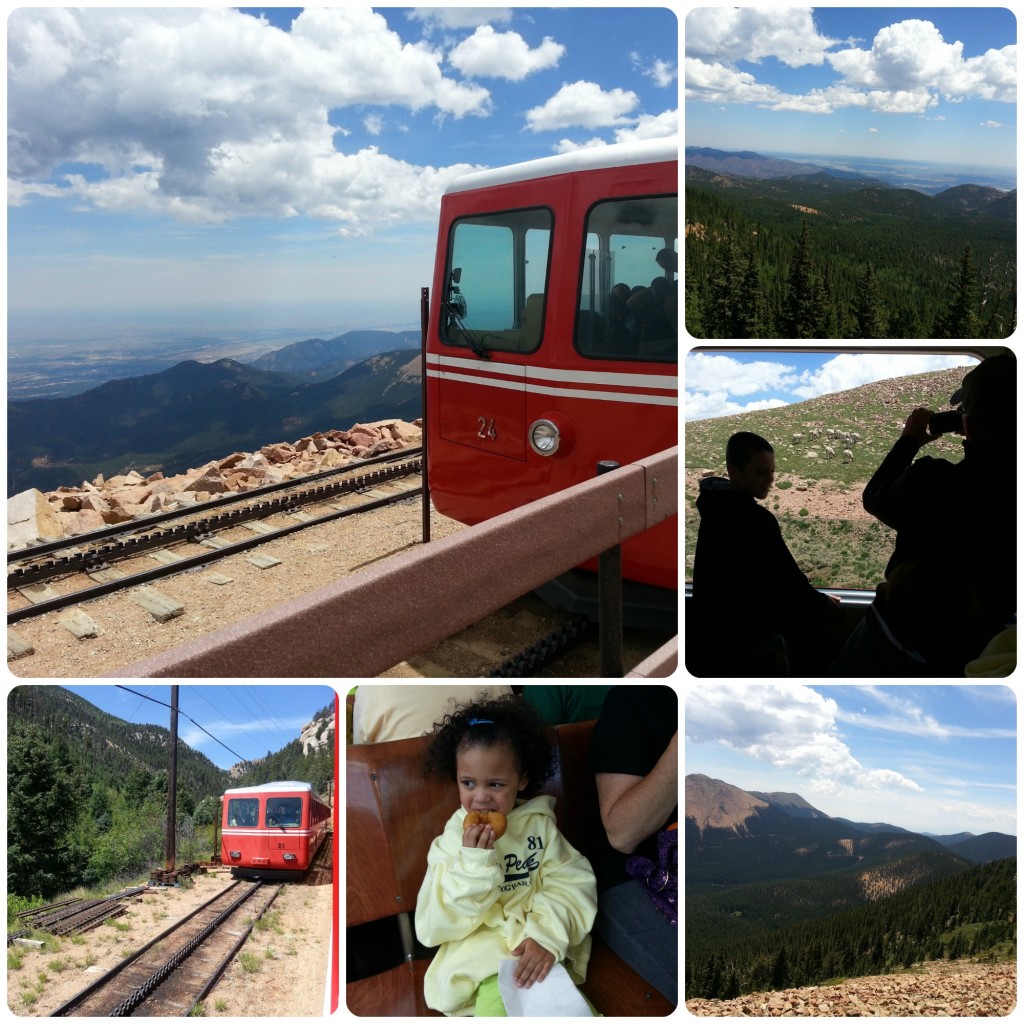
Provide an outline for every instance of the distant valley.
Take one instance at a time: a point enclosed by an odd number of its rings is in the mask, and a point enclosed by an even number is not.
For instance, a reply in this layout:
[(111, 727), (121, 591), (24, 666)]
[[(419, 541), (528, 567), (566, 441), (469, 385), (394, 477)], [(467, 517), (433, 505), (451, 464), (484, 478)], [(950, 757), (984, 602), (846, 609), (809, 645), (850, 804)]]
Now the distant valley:
[(269, 443), (391, 416), (413, 419), (421, 412), (421, 376), (418, 332), (361, 331), (328, 340), (309, 339), (265, 355), (247, 365), (227, 358), (207, 363), (189, 359), (158, 373), (111, 381), (70, 397), (8, 401), (8, 496), (33, 487), (42, 491), (136, 468), (143, 476), (158, 470), (173, 474), (242, 449), (252, 450)]
[(999, 338), (1011, 335), (1016, 323), (1016, 189), (1004, 190), (985, 183), (962, 182), (931, 192), (893, 185), (882, 177), (744, 151), (729, 152), (702, 147), (686, 147), (686, 326), (696, 338)]
[(828, 816), (798, 794), (746, 791), (721, 780), (693, 773), (686, 777), (685, 807), (687, 967), (687, 997), (726, 998), (748, 991), (817, 983), (831, 977), (882, 972), (911, 962), (1005, 948), (1014, 935), (1016, 837), (999, 833), (926, 836), (884, 822), (859, 823)]

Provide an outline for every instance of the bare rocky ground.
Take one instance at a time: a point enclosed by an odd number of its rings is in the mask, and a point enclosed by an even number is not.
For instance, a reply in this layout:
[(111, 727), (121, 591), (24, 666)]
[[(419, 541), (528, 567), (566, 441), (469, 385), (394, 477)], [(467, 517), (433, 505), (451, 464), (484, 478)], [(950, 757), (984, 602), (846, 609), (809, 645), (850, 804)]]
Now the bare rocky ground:
[(1016, 967), (1014, 963), (986, 964), (961, 961), (929, 961), (903, 973), (850, 979), (834, 985), (756, 993), (729, 1000), (688, 1000), (684, 1006), (694, 1016), (812, 1016), (902, 1017), (911, 1016), (954, 1016), (961, 1017), (1006, 1016), (1013, 1011), (1016, 1001)]
[[(321, 1016), (328, 973), (328, 956), (333, 908), (332, 885), (286, 885), (268, 912), (266, 927), (254, 928), (239, 955), (235, 957), (205, 1002), (204, 1016), (248, 1017), (253, 1016), (286, 1017)], [(191, 888), (153, 888), (139, 896), (125, 915), (77, 937), (49, 939), (42, 950), (8, 947), (7, 1000), (11, 1011), (20, 1016), (46, 1016), (128, 955), (227, 886), (231, 878), (226, 868), (195, 877)]]

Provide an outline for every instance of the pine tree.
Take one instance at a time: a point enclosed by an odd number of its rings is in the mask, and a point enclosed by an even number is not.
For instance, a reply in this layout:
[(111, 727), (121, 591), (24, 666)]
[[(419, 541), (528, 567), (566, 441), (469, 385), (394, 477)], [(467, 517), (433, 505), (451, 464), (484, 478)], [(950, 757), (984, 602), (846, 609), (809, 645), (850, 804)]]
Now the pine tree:
[(808, 225), (805, 219), (790, 275), (784, 317), (785, 336), (792, 338), (819, 338), (823, 336), (825, 315), (823, 289), (820, 276), (814, 268)]
[(863, 277), (860, 282), (854, 302), (854, 315), (856, 323), (854, 338), (887, 338), (885, 312), (879, 297), (877, 280), (871, 263), (868, 263)]
[(755, 249), (753, 241), (748, 254), (746, 266), (739, 291), (739, 306), (738, 310), (739, 330), (736, 337), (747, 338), (766, 338), (771, 337), (768, 306), (761, 281)]
[(954, 297), (947, 311), (939, 316), (936, 323), (935, 336), (941, 338), (975, 338), (980, 336), (980, 323), (978, 315), (979, 289), (978, 277), (973, 264), (973, 256), (970, 243), (964, 248), (959, 271), (954, 282)]
[(743, 271), (743, 266), (739, 247), (733, 235), (720, 245), (711, 263), (710, 300), (703, 314), (706, 336), (716, 338), (731, 338), (740, 336), (739, 306)]

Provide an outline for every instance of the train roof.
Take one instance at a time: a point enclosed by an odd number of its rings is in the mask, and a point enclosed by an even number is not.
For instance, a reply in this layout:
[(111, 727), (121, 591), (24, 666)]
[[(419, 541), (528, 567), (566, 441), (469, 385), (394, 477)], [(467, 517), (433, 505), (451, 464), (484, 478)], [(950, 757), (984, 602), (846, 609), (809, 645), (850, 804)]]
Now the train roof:
[(225, 795), (231, 794), (273, 792), (292, 791), (296, 790), (314, 792), (311, 783), (299, 781), (279, 781), (258, 785), (225, 790)]
[(506, 166), (469, 173), (454, 180), (446, 190), (447, 194), (578, 171), (678, 160), (678, 137), (671, 137), (592, 147)]

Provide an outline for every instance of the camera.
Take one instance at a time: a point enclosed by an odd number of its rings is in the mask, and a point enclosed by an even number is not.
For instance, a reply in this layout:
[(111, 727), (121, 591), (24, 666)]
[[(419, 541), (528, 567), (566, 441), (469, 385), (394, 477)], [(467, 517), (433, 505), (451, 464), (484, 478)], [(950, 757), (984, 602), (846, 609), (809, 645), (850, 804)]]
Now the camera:
[(963, 424), (962, 420), (963, 410), (961, 406), (955, 410), (933, 413), (928, 424), (928, 432), (934, 436), (950, 432), (963, 434)]

